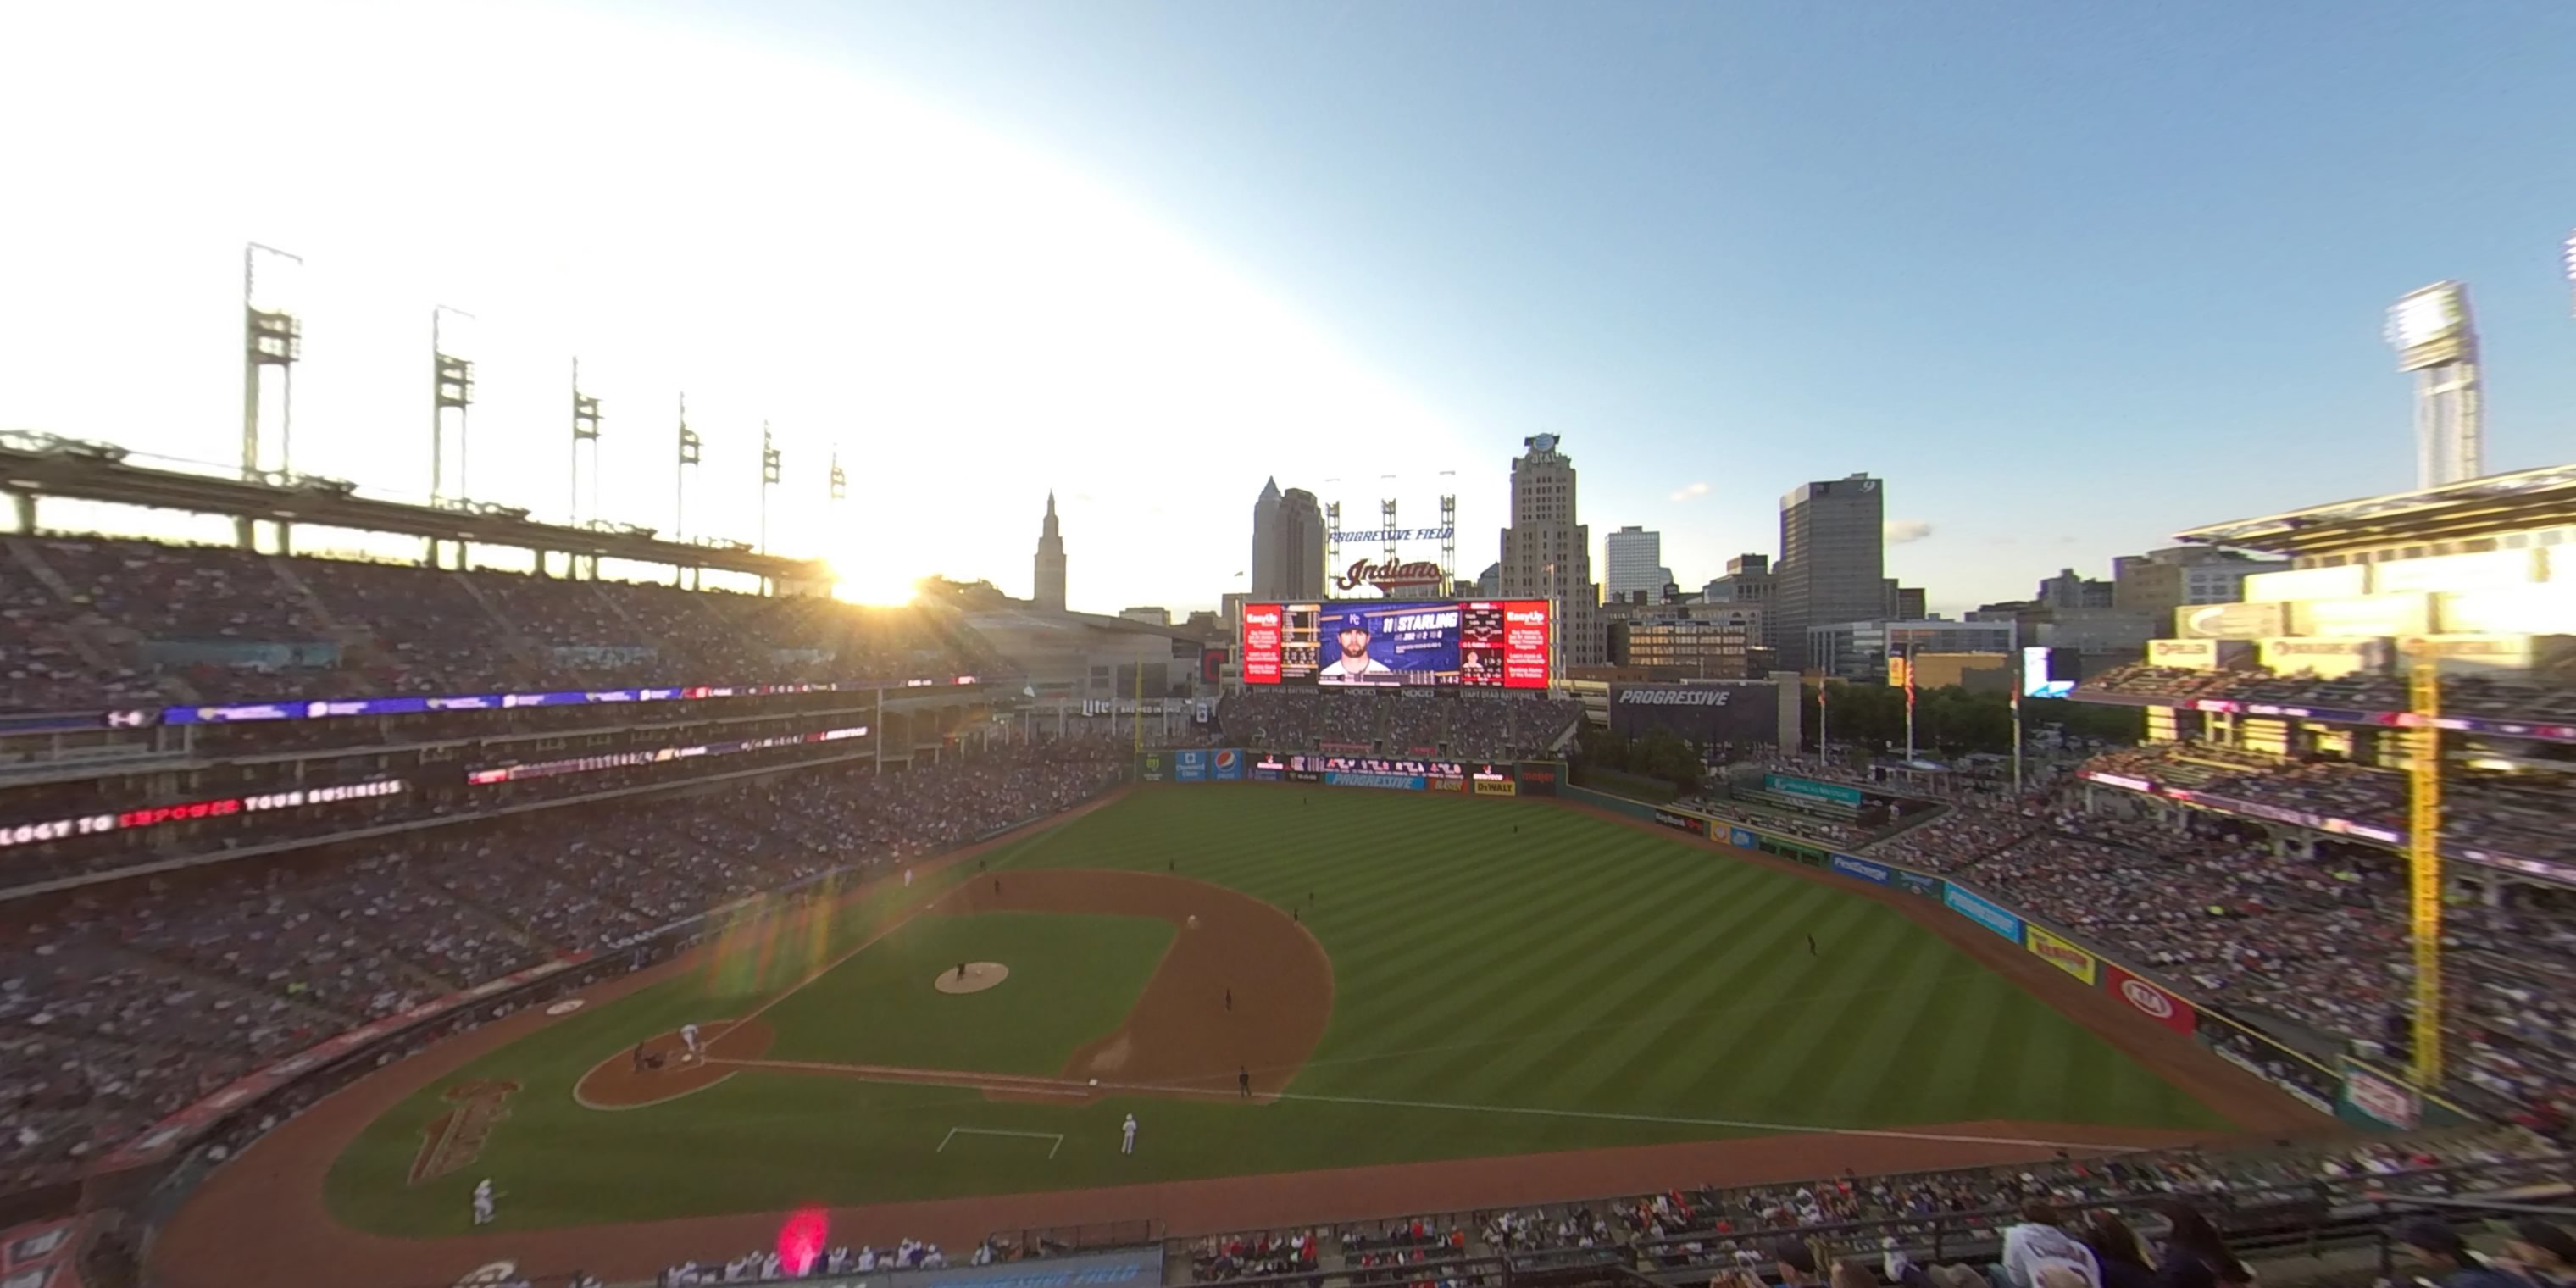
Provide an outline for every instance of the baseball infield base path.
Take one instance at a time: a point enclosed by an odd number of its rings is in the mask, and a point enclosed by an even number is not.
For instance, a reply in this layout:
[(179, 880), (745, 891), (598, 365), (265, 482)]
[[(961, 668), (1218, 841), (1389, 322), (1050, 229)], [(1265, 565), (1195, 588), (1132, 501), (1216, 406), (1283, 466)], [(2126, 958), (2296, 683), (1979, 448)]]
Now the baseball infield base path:
[[(1860, 1174), (2039, 1160), (2067, 1144), (2108, 1150), (2212, 1143), (2206, 1133), (1996, 1121), (1872, 1131), (1826, 1131), (1585, 1151), (1415, 1163), (836, 1209), (830, 1213), (833, 1242), (886, 1244), (908, 1236), (961, 1247), (993, 1231), (1157, 1217), (1175, 1237), (1263, 1226), (1370, 1219), (1410, 1212), (1467, 1210), (1671, 1188), (1807, 1180), (1849, 1169)], [(474, 1269), (507, 1260), (529, 1277), (583, 1271), (610, 1279), (648, 1279), (680, 1260), (722, 1258), (773, 1241), (783, 1214), (740, 1214), (610, 1226), (403, 1240), (343, 1227), (326, 1208), (323, 1188), (332, 1160), (371, 1122), (415, 1092), (552, 1022), (535, 1007), (438, 1044), (359, 1081), (273, 1131), (211, 1177), (163, 1230), (151, 1251), (155, 1281), (167, 1288), (265, 1288), (290, 1281), (390, 1288), (443, 1288)], [(2202, 1098), (2250, 1135), (2317, 1134), (2337, 1127), (2181, 1036), (2135, 1020), (2108, 997), (1920, 900), (1843, 881), (1832, 884), (1891, 904)], [(1154, 1011), (1141, 1001), (1123, 1031), (1136, 1066), (1115, 1081), (1144, 1082), (1143, 1071), (1195, 1079), (1209, 1073), (1178, 1032), (1167, 1046)], [(693, 955), (580, 993), (593, 1007), (705, 963)], [(765, 1034), (711, 1042), (712, 1078), (766, 1063), (747, 1051)], [(1079, 1051), (1061, 1079), (1028, 1079), (1022, 1094), (1058, 1091), (1114, 1047), (1117, 1037)], [(1016, 870), (1005, 893), (1035, 900), (1053, 877)], [(1738, 857), (1825, 882), (1833, 878), (1762, 856), (1732, 850)], [(833, 1077), (871, 1074), (835, 1065), (812, 1072)], [(1105, 897), (1078, 884), (1055, 898)], [(615, 1052), (601, 1066), (632, 1065), (632, 1052)], [(1205, 999), (1185, 990), (1180, 996), (1204, 1014)], [(1186, 931), (1171, 956), (1191, 951)]]

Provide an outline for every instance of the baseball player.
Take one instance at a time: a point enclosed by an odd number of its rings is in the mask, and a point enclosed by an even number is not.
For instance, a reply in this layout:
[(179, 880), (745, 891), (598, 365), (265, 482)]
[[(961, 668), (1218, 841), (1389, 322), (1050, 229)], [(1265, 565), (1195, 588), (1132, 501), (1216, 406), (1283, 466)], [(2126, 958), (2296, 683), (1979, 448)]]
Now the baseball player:
[(1138, 1125), (1136, 1119), (1132, 1113), (1125, 1117), (1122, 1127), (1122, 1155), (1133, 1155), (1135, 1142)]
[(909, 868), (905, 868), (903, 875), (903, 885), (908, 889), (913, 881), (913, 871)]
[(700, 1029), (695, 1023), (683, 1024), (681, 1036), (688, 1058), (694, 1060), (700, 1057)]
[(473, 1225), (479, 1226), (493, 1222), (496, 1215), (496, 1193), (491, 1180), (487, 1178), (478, 1182), (472, 1194)]

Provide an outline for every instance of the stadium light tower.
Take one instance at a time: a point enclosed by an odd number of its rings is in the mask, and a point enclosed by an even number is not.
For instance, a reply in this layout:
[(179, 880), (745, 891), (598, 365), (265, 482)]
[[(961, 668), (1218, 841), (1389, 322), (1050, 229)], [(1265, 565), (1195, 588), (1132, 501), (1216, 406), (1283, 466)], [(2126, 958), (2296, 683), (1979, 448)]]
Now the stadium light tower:
[(244, 413), (241, 443), (240, 469), (245, 480), (255, 479), (268, 468), (260, 431), (260, 398), (263, 368), (277, 367), (281, 375), (280, 424), (276, 469), (291, 470), (292, 372), (300, 358), (301, 320), (273, 287), (263, 292), (257, 271), (261, 257), (283, 260), (300, 269), (305, 261), (296, 254), (254, 242), (244, 244), (243, 261), (244, 352)]
[(2475, 334), (2465, 286), (2447, 280), (2409, 293), (2390, 308), (2385, 338), (2399, 353), (2401, 371), (2416, 374), (2416, 424), (2419, 488), (2435, 487), (2484, 476), (2482, 399)]
[[(702, 438), (689, 428), (686, 416), (685, 391), (679, 395), (679, 410), (675, 480), (674, 541), (687, 540), (686, 501), (689, 480), (701, 460)], [(686, 585), (690, 569), (678, 567), (675, 571), (675, 585)]]
[(772, 489), (781, 482), (781, 454), (774, 444), (774, 439), (768, 422), (764, 420), (759, 509), (759, 553), (768, 554), (769, 506)]
[[(598, 485), (601, 420), (600, 400), (582, 392), (578, 356), (571, 359), (571, 462), (569, 518), (576, 526), (587, 520), (599, 519)], [(583, 507), (584, 477), (589, 481), (589, 502), (586, 515)], [(584, 444), (589, 445), (587, 470), (584, 464)]]
[(1442, 486), (1439, 500), (1441, 535), (1441, 573), (1440, 594), (1445, 597), (1454, 593), (1456, 558), (1456, 512), (1457, 500), (1454, 470), (1440, 472)]
[(446, 353), (441, 326), (448, 315), (469, 321), (475, 320), (473, 314), (441, 304), (432, 307), (433, 386), (431, 499), (433, 506), (449, 499), (447, 464), (446, 412), (452, 408), (457, 414), (454, 487), (457, 500), (467, 495), (467, 412), (472, 402), (473, 362)]

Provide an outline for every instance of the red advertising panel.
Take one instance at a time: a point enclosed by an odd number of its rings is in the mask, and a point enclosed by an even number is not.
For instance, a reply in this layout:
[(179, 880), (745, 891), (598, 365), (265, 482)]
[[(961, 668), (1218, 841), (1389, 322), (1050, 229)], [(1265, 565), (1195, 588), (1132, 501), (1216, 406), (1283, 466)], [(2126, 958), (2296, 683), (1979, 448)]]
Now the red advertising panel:
[(1241, 681), (1248, 685), (1275, 685), (1281, 682), (1283, 607), (1278, 604), (1245, 604), (1242, 609), (1241, 648)]
[(2142, 979), (2106, 960), (2103, 964), (2105, 986), (2127, 1005), (2158, 1023), (2188, 1035), (2196, 1031), (2196, 1013), (2193, 1004), (2146, 980)]
[(1507, 689), (1546, 689), (1550, 683), (1550, 641), (1549, 604), (1545, 601), (1510, 601), (1503, 604), (1504, 634), (1504, 684)]

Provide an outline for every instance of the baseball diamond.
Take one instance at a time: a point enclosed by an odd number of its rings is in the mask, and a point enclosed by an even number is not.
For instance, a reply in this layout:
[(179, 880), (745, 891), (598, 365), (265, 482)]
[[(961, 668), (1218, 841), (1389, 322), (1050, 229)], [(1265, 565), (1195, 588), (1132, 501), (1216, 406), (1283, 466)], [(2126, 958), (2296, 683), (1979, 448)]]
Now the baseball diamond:
[[(163, 1233), (155, 1263), (173, 1288), (249, 1283), (272, 1246), (357, 1263), (462, 1272), (500, 1257), (640, 1278), (704, 1249), (758, 1241), (780, 1212), (821, 1201), (850, 1238), (911, 1234), (967, 1244), (994, 1228), (1154, 1214), (1181, 1228), (1543, 1198), (1599, 1166), (1648, 1187), (1732, 1168), (1830, 1170), (1976, 1162), (2317, 1130), (2326, 1120), (2135, 1010), (1916, 896), (1857, 885), (1574, 806), (1246, 783), (1144, 788), (842, 898), (769, 909), (692, 956), (590, 987), (570, 1014), (520, 1013), (396, 1063), (273, 1132), (209, 1182)], [(507, 1192), (506, 1226), (467, 1232), (468, 1189), (490, 1176)], [(456, 1131), (458, 1106), (512, 1085), (509, 1111)], [(1141, 1124), (1134, 1153), (1121, 1152), (1121, 1121)]]

